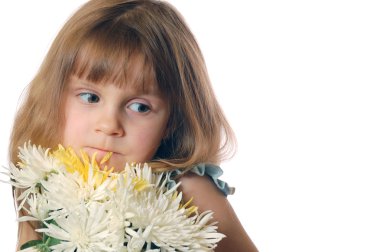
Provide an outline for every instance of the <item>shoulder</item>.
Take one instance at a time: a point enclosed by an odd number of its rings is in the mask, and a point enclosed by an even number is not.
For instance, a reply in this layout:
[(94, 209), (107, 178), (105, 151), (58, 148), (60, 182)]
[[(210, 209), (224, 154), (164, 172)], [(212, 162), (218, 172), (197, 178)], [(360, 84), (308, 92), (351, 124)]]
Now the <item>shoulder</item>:
[(196, 165), (189, 169), (183, 170), (179, 169), (175, 169), (171, 171), (170, 172), (169, 178), (169, 182), (168, 184), (169, 188), (175, 186), (176, 182), (175, 179), (182, 176), (187, 173), (192, 173), (197, 174), (197, 175), (206, 177), (212, 181), (222, 193), (226, 196), (230, 195), (235, 193), (234, 192), (235, 188), (228, 185), (228, 183), (218, 178), (222, 177), (223, 171), (219, 166), (213, 164), (205, 163), (201, 163), (197, 165)]
[(226, 236), (218, 245), (216, 251), (257, 251), (253, 243), (241, 224), (234, 210), (223, 193), (208, 176), (200, 176), (192, 172), (188, 172), (180, 177), (179, 181), (181, 182), (179, 189), (183, 194), (183, 198), (185, 202), (193, 198), (193, 205), (197, 206), (200, 212), (211, 210), (214, 212), (214, 220), (218, 222), (218, 231), (226, 235)]
[[(187, 173), (180, 177), (179, 181), (181, 182), (180, 189), (183, 192), (185, 199), (193, 197), (194, 204), (198, 203), (200, 208), (207, 207), (209, 201), (225, 204), (227, 203), (227, 199), (225, 196), (208, 176), (201, 176), (191, 172), (187, 172)], [(208, 209), (200, 209), (203, 211)]]
[[(233, 214), (233, 210), (226, 197), (223, 193), (208, 176), (200, 176), (192, 172), (188, 172), (182, 176), (179, 180), (181, 183), (179, 189), (183, 194), (183, 198), (185, 202), (193, 198), (192, 204), (198, 207), (200, 213), (207, 210), (212, 210), (214, 213), (214, 219), (218, 220), (223, 220), (232, 216)], [(229, 225), (234, 224), (229, 222), (223, 222), (223, 225)]]
[(183, 198), (185, 203), (193, 197), (192, 204), (199, 208), (199, 213), (208, 210), (212, 210), (214, 213), (214, 219), (218, 219), (217, 220), (226, 218), (228, 214), (232, 209), (226, 197), (217, 187), (211, 180), (208, 176), (200, 176), (194, 173), (188, 172), (179, 179), (181, 183), (179, 189), (183, 194)]

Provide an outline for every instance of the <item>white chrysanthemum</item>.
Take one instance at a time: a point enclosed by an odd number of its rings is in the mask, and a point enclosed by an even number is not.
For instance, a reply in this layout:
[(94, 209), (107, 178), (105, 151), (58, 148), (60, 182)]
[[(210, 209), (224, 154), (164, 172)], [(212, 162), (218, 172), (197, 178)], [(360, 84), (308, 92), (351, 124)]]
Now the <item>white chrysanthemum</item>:
[(208, 212), (188, 218), (186, 209), (180, 206), (182, 197), (181, 193), (177, 194), (176, 187), (168, 191), (162, 186), (166, 184), (167, 177), (163, 178), (152, 173), (149, 167), (145, 166), (142, 168), (133, 168), (126, 174), (133, 176), (146, 180), (151, 184), (156, 186), (148, 186), (140, 191), (134, 190), (128, 204), (128, 210), (135, 214), (128, 220), (133, 224), (126, 230), (127, 234), (131, 236), (134, 243), (134, 247), (137, 248), (136, 244), (140, 244), (141, 240), (145, 240), (149, 246), (153, 243), (163, 249), (170, 251), (176, 249), (182, 251), (210, 251), (214, 248), (216, 243), (222, 239), (224, 235), (216, 232), (216, 228), (215, 223), (208, 224), (212, 217), (212, 213)]
[[(95, 184), (97, 179), (94, 175), (93, 169), (91, 166), (88, 171), (88, 180), (84, 182), (83, 176), (75, 172), (76, 173), (61, 172), (51, 175), (48, 180), (40, 182), (46, 192), (46, 196), (49, 200), (49, 204), (52, 210), (61, 209), (60, 214), (68, 213), (77, 209), (75, 208), (83, 203), (88, 204), (95, 202), (105, 202), (109, 196), (108, 188), (113, 182), (111, 178), (107, 179), (97, 187)], [(53, 215), (59, 212), (53, 213), (51, 214)]]
[(132, 196), (131, 192), (133, 189), (131, 184), (127, 184), (126, 176), (119, 176), (115, 190), (110, 193), (109, 204), (110, 207), (109, 210), (112, 213), (109, 225), (114, 231), (114, 232), (119, 234), (119, 237), (123, 244), (124, 243), (125, 237), (125, 232), (124, 232), (127, 227), (131, 226), (129, 219), (134, 216), (132, 212), (131, 212), (129, 207), (130, 203), (129, 202)]
[[(138, 252), (142, 251), (143, 247), (144, 246), (146, 242), (146, 238), (141, 235), (140, 235), (137, 233), (133, 234), (132, 234), (131, 240), (130, 238), (127, 245), (127, 251), (130, 252)], [(141, 229), (140, 232), (141, 234)]]
[(23, 208), (26, 212), (28, 215), (20, 217), (17, 221), (43, 221), (47, 219), (48, 218), (48, 214), (51, 209), (50, 209), (47, 198), (43, 195), (39, 194), (31, 194), (26, 201), (28, 206)]
[(11, 180), (12, 185), (18, 188), (24, 189), (23, 193), (16, 199), (21, 201), (19, 207), (20, 210), (28, 197), (30, 193), (34, 193), (38, 192), (38, 186), (52, 173), (58, 170), (62, 169), (59, 161), (52, 157), (48, 153), (50, 149), (44, 149), (40, 146), (33, 145), (29, 142), (28, 144), (25, 143), (23, 148), (19, 148), (20, 152), (19, 153), (20, 163), (18, 164), (19, 168), (12, 164), (11, 165), (9, 171), (9, 176)]
[[(182, 194), (177, 192), (178, 184), (169, 190), (167, 189), (168, 173), (153, 173), (148, 165), (126, 166), (125, 171), (119, 174), (113, 174), (108, 170), (100, 170), (94, 156), (90, 163), (87, 157), (82, 155), (82, 161), (72, 150), (60, 147), (59, 152), (51, 155), (40, 147), (32, 146), (30, 143), (20, 150), (20, 169), (12, 165), (7, 174), (11, 179), (11, 184), (24, 191), (20, 197), (21, 202), (20, 207), (27, 203), (24, 208), (29, 216), (20, 217), (19, 221), (32, 220), (42, 220), (46, 227), (36, 231), (57, 239), (60, 243), (51, 247), (54, 252), (83, 251), (87, 252), (98, 251), (147, 251), (152, 252), (163, 251), (211, 251), (225, 235), (216, 232), (216, 224), (211, 222), (213, 212), (207, 211), (201, 214), (196, 213), (194, 207), (188, 207), (188, 203), (181, 205)], [(31, 247), (29, 251), (35, 251)]]
[(212, 225), (206, 225), (211, 219), (213, 213), (206, 212), (201, 215), (192, 217), (187, 217), (185, 209), (180, 208), (179, 204), (174, 203), (181, 197), (180, 195), (172, 202), (172, 195), (155, 195), (155, 192), (145, 192), (145, 191), (136, 196), (136, 201), (131, 201), (130, 207), (135, 209), (135, 216), (130, 219), (132, 225), (131, 230), (138, 229), (144, 230), (144, 238), (147, 243), (153, 243), (162, 248), (169, 249), (177, 249), (183, 251), (191, 251), (196, 248), (199, 251), (210, 251), (218, 241), (225, 236), (216, 232), (216, 228)]
[[(146, 229), (143, 234), (141, 229), (136, 232), (129, 230), (131, 231), (130, 234), (131, 236), (129, 240), (128, 239), (127, 250), (129, 252), (138, 252), (142, 251), (149, 252), (160, 252), (161, 250), (159, 249), (151, 249), (151, 244), (147, 244), (146, 243), (146, 234), (150, 232), (148, 231), (150, 230)], [(145, 247), (143, 251), (143, 247), (145, 244), (147, 245), (146, 248)], [(162, 250), (163, 252), (164, 250), (164, 249)]]
[(94, 203), (86, 206), (82, 204), (82, 207), (77, 208), (77, 212), (71, 214), (66, 217), (63, 217), (55, 219), (56, 224), (51, 224), (45, 223), (46, 228), (36, 230), (39, 232), (43, 232), (52, 237), (61, 240), (60, 244), (52, 246), (51, 249), (56, 252), (62, 251), (63, 252), (69, 251), (88, 252), (111, 251), (117, 251), (121, 244), (114, 244), (119, 240), (114, 238), (114, 234), (108, 228), (108, 223), (110, 219), (110, 213), (106, 209), (106, 205)]

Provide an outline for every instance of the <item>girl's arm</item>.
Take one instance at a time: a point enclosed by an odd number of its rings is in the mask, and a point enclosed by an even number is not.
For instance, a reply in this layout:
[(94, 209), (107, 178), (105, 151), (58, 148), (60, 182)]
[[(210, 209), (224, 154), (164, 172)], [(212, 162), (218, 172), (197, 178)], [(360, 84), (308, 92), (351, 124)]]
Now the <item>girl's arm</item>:
[(40, 239), (40, 238), (32, 226), (31, 223), (27, 222), (20, 222), (18, 228), (18, 235), (17, 250), (15, 251), (19, 251), (21, 246), (22, 245), (27, 242), (31, 240), (35, 240)]
[(202, 212), (208, 210), (212, 210), (214, 213), (214, 218), (218, 223), (218, 231), (226, 235), (218, 244), (216, 251), (221, 252), (225, 251), (228, 252), (233, 251), (240, 252), (257, 252), (257, 249), (244, 229), (239, 220), (232, 207), (229, 203), (227, 199), (223, 194), (207, 176), (199, 176), (190, 172), (189, 172), (180, 178), (181, 184), (180, 189), (183, 193), (184, 200), (187, 201), (193, 196), (193, 204), (198, 207), (199, 211)]

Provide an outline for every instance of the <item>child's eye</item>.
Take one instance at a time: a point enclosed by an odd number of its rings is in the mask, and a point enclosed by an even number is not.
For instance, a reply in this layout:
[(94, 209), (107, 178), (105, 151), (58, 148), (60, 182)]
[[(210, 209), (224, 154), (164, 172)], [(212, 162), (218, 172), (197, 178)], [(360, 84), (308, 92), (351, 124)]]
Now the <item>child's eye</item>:
[(90, 93), (80, 93), (79, 95), (81, 99), (87, 103), (95, 103), (99, 102), (100, 98), (96, 94)]
[(127, 107), (136, 112), (142, 113), (145, 113), (150, 111), (150, 107), (147, 105), (142, 103), (136, 102), (131, 104)]

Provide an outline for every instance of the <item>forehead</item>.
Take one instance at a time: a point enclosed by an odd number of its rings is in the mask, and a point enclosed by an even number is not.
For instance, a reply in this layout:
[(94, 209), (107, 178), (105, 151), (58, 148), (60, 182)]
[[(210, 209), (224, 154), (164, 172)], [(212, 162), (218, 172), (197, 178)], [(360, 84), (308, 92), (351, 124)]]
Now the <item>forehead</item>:
[(86, 80), (92, 83), (103, 85), (108, 84), (112, 84), (121, 87), (127, 86), (143, 93), (159, 92), (153, 65), (145, 53), (144, 54), (136, 41), (125, 42), (125, 40), (114, 38), (116, 39), (88, 38), (79, 49), (73, 63), (71, 75), (83, 80)]

